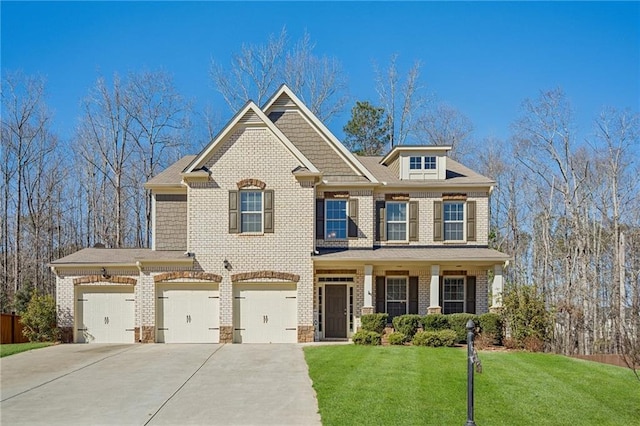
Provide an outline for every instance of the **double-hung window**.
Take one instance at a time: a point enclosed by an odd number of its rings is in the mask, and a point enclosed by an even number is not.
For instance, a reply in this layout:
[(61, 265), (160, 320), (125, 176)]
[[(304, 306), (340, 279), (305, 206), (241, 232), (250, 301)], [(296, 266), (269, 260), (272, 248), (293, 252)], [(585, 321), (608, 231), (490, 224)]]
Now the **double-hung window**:
[(404, 202), (386, 202), (387, 220), (387, 231), (386, 236), (388, 241), (408, 241), (407, 235), (408, 223), (407, 207), (408, 203)]
[(332, 200), (330, 199), (325, 201), (325, 240), (338, 240), (347, 238), (347, 228), (348, 224), (347, 207), (347, 200)]
[(444, 202), (444, 241), (464, 241), (464, 202)]
[(242, 191), (240, 191), (240, 211), (241, 233), (263, 233), (263, 191)]
[(388, 320), (390, 323), (395, 316), (403, 315), (407, 313), (407, 297), (408, 293), (407, 288), (407, 277), (386, 277), (386, 311), (389, 315)]
[(465, 312), (465, 279), (462, 277), (445, 277), (443, 285), (443, 313), (447, 314), (454, 313), (461, 313)]

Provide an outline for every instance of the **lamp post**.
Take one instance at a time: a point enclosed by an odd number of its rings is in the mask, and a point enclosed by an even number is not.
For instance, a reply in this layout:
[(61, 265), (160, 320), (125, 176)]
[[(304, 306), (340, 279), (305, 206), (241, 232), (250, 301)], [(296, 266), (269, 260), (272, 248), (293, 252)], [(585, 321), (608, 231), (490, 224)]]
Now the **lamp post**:
[(469, 320), (466, 325), (467, 335), (467, 344), (468, 348), (467, 353), (467, 380), (467, 421), (465, 426), (476, 426), (474, 419), (474, 360), (475, 362), (473, 342), (474, 338), (475, 324), (473, 320)]

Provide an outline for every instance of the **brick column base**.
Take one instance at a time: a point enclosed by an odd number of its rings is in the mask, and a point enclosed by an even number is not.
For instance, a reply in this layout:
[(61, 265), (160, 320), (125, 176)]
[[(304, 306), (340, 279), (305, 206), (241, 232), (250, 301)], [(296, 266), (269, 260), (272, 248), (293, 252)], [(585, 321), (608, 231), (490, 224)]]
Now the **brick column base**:
[(374, 312), (374, 308), (372, 307), (362, 307), (361, 312), (362, 315), (373, 314)]
[(442, 308), (439, 306), (436, 306), (432, 307), (428, 307), (427, 312), (427, 314), (441, 314), (442, 312)]
[(144, 326), (142, 327), (142, 331), (141, 342), (144, 343), (154, 343), (155, 341), (155, 326)]
[(233, 343), (233, 326), (220, 326), (219, 337), (219, 342), (222, 343)]
[(306, 325), (298, 325), (297, 330), (297, 335), (298, 343), (309, 343), (314, 341), (314, 326), (312, 325), (304, 326)]
[(60, 341), (63, 343), (73, 343), (73, 327), (61, 327), (60, 330)]

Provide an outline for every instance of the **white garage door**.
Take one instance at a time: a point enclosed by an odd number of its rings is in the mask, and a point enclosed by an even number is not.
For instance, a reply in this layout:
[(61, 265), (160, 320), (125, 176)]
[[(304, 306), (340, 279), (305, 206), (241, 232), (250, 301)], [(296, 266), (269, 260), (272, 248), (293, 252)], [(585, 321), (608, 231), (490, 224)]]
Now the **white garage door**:
[(182, 283), (159, 285), (157, 289), (157, 342), (162, 343), (219, 343), (219, 293), (217, 285), (205, 284)]
[(76, 325), (76, 342), (81, 343), (134, 343), (134, 309), (135, 303), (133, 286), (78, 286), (76, 290), (76, 310), (77, 314)]
[(286, 284), (261, 283), (263, 284), (242, 284), (234, 286), (234, 343), (297, 343), (297, 315), (296, 284)]

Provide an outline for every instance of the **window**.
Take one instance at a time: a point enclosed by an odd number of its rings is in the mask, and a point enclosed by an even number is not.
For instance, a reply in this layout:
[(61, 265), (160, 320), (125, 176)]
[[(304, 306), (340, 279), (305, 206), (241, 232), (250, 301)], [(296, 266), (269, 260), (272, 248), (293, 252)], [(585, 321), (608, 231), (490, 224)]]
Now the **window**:
[(417, 170), (422, 169), (422, 157), (410, 157), (410, 169), (413, 170)]
[(461, 313), (465, 312), (464, 306), (465, 294), (465, 280), (461, 277), (444, 277), (443, 300), (443, 313), (447, 314), (454, 313)]
[(407, 203), (403, 202), (386, 202), (387, 218), (387, 240), (392, 241), (407, 241)]
[(325, 205), (326, 209), (325, 220), (325, 240), (340, 239), (347, 239), (347, 200), (326, 200)]
[(424, 157), (424, 169), (431, 170), (435, 170), (436, 168), (436, 157), (434, 156), (426, 156), (428, 157)]
[(260, 191), (240, 191), (241, 198), (240, 203), (241, 219), (241, 233), (259, 233), (263, 232), (262, 225), (263, 211), (262, 204), (262, 197), (263, 193)]
[(464, 240), (464, 202), (448, 202), (444, 204), (444, 241), (460, 241)]
[(407, 313), (407, 278), (395, 278), (388, 277), (386, 280), (386, 311), (389, 315), (388, 322), (391, 322), (395, 316), (403, 315)]

